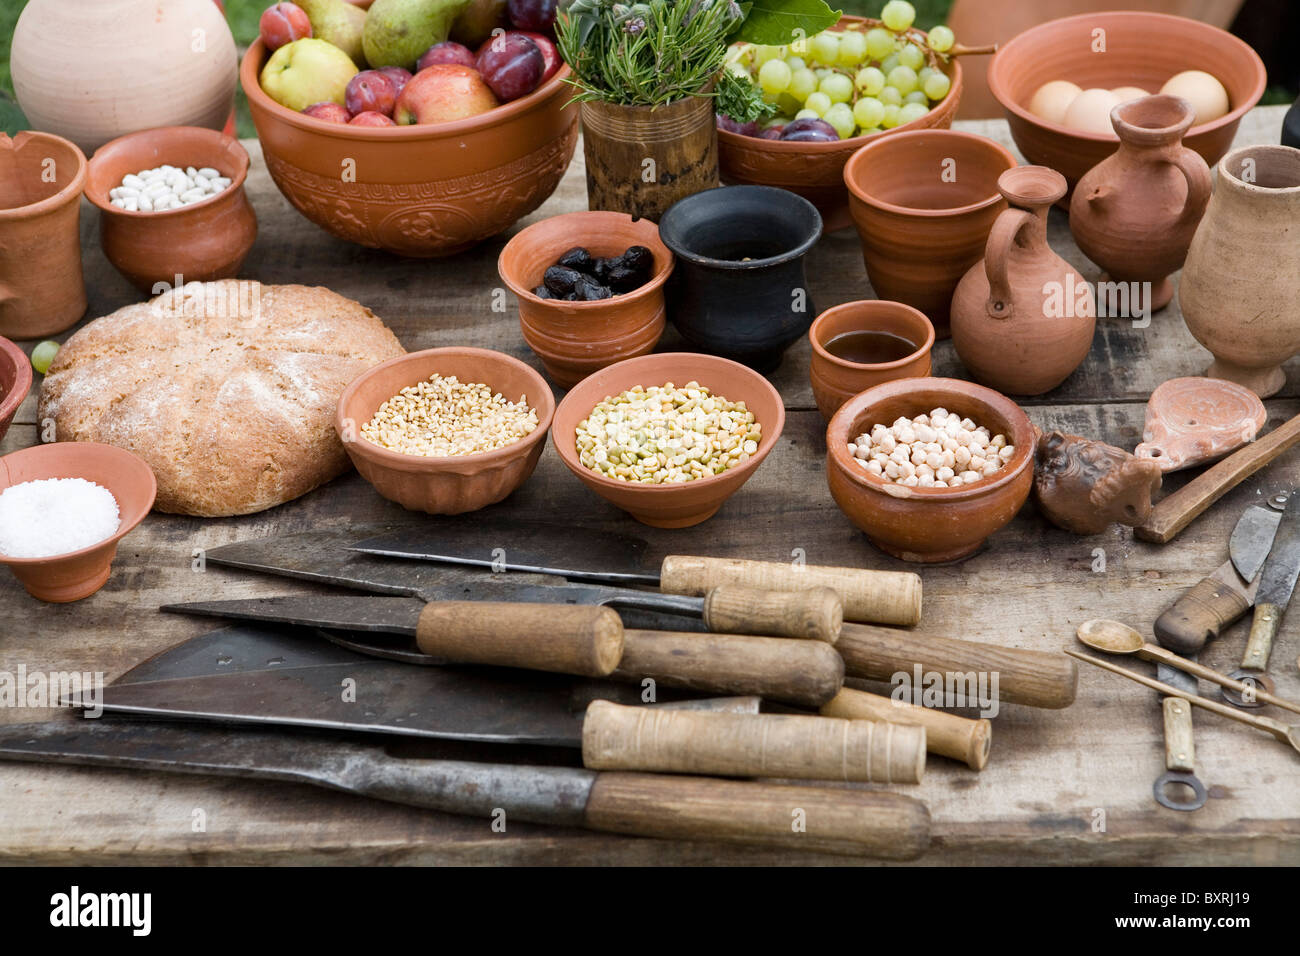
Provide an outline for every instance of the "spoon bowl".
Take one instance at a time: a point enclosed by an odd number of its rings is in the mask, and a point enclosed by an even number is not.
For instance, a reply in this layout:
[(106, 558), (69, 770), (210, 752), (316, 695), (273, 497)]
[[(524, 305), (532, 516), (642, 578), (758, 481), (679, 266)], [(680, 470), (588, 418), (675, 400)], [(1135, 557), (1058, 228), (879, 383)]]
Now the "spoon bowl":
[(1087, 646), (1105, 653), (1122, 654), (1138, 653), (1147, 643), (1140, 633), (1131, 627), (1118, 621), (1103, 619), (1093, 619), (1080, 624), (1076, 631), (1077, 638)]

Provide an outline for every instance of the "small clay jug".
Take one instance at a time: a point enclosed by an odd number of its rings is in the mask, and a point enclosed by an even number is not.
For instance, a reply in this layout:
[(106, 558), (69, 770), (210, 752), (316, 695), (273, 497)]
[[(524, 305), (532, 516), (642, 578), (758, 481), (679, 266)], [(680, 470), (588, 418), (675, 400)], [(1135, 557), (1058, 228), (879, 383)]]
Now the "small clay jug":
[(1001, 173), (997, 186), (1011, 207), (1000, 213), (989, 234), (984, 259), (970, 268), (959, 282), (952, 300), (952, 338), (958, 356), (977, 381), (1002, 392), (1020, 395), (1040, 395), (1060, 385), (1089, 354), (1095, 328), (1094, 294), (1084, 277), (1049, 247), (1045, 234), (1048, 209), (1066, 194), (1067, 184), (1062, 174), (1042, 166), (1020, 166)]
[(1216, 358), (1205, 375), (1244, 384), (1263, 399), (1277, 392), (1286, 381), (1281, 365), (1300, 350), (1300, 234), (1300, 150), (1280, 145), (1261, 145), (1238, 148), (1221, 159), (1215, 192), (1193, 238), (1180, 281), (1179, 300), (1188, 329)]
[(1169, 95), (1154, 95), (1122, 103), (1111, 110), (1111, 122), (1121, 142), (1118, 150), (1088, 171), (1079, 181), (1070, 204), (1070, 228), (1080, 249), (1107, 272), (1103, 280), (1140, 284), (1127, 297), (1132, 315), (1145, 315), (1168, 306), (1174, 292), (1168, 275), (1181, 268), (1194, 233), (1208, 203), (1212, 187), (1210, 169), (1200, 155), (1182, 145), (1182, 138), (1195, 120), (1195, 110), (1187, 100)]

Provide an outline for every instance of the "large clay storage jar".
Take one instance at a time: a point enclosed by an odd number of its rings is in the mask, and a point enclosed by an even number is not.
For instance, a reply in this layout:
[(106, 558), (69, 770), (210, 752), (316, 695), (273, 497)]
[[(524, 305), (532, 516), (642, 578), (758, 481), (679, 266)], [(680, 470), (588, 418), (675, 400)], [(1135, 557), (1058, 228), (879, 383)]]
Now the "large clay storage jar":
[(1123, 103), (1111, 110), (1111, 122), (1120, 141), (1119, 149), (1084, 175), (1075, 190), (1070, 205), (1070, 228), (1080, 249), (1106, 271), (1108, 280), (1139, 284), (1138, 307), (1129, 309), (1133, 315), (1164, 308), (1172, 300), (1173, 288), (1168, 276), (1182, 266), (1193, 235), (1208, 202), (1212, 186), (1209, 168), (1199, 154), (1181, 144), (1196, 115), (1191, 103), (1177, 96), (1155, 95)]
[(110, 140), (136, 130), (164, 126), (199, 126), (221, 131), (233, 109), (238, 63), (234, 39), (219, 7), (210, 0), (31, 0), (22, 11), (14, 32), (11, 65), (17, 99), (33, 128), (54, 132), (75, 142), (87, 155)]
[(1179, 288), (1180, 307), (1190, 333), (1216, 357), (1206, 375), (1243, 384), (1263, 398), (1276, 393), (1286, 381), (1281, 365), (1300, 350), (1300, 150), (1284, 146), (1261, 145), (1240, 148), (1229, 153), (1219, 162), (1217, 186), (1189, 248)]
[(1006, 204), (997, 187), (999, 175), (1017, 164), (1010, 151), (985, 137), (946, 129), (931, 129), (891, 134), (872, 141), (853, 154), (844, 169), (850, 209), (860, 240), (867, 274), (877, 298), (901, 302), (922, 311), (932, 321), (939, 339), (949, 337), (949, 311), (954, 289), (965, 272), (981, 258), (991, 226)]
[(952, 337), (958, 356), (977, 381), (1002, 392), (1019, 395), (1040, 395), (1060, 385), (1088, 355), (1095, 330), (1095, 302), (1093, 292), (1083, 276), (1049, 247), (1046, 235), (1047, 209), (1064, 196), (1068, 187), (1062, 174), (1042, 166), (1024, 166), (1005, 172), (997, 185), (1011, 206), (999, 215), (989, 235), (984, 258), (965, 274), (952, 297)]
[(0, 335), (19, 340), (37, 338), (60, 333), (75, 324), (86, 311), (87, 301), (82, 270), (79, 230), (80, 201), (87, 175), (87, 158), (74, 144), (53, 134), (25, 131), (12, 138), (0, 132)]
[(620, 105), (598, 101), (582, 102), (581, 111), (589, 209), (624, 212), (636, 218), (647, 218), (657, 222), (665, 211), (678, 200), (719, 185), (717, 135), (712, 96), (689, 96), (657, 107)]

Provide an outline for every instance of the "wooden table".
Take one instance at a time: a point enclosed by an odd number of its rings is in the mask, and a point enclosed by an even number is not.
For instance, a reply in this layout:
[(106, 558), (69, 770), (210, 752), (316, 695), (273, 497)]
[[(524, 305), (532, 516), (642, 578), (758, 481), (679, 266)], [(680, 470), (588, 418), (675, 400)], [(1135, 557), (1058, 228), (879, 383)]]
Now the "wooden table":
[[(1160, 711), (1155, 695), (1094, 668), (1082, 668), (1078, 701), (1068, 710), (1049, 711), (1006, 705), (996, 719), (991, 762), (981, 774), (942, 758), (932, 759), (923, 785), (903, 789), (929, 802), (935, 841), (923, 864), (1300, 864), (1300, 762), (1290, 750), (1264, 734), (1197, 712), (1197, 770), (1210, 789), (1210, 801), (1196, 814), (1164, 810), (1151, 799), (1151, 783), (1164, 767)], [(436, 863), (523, 864), (814, 863), (833, 858), (631, 838), (517, 825), (493, 834), (487, 821), (434, 814), (293, 785), (0, 763), (0, 860), (15, 863)], [(1070, 646), (1077, 623), (1101, 615), (1145, 627), (1180, 593), (1225, 560), (1227, 536), (1243, 507), (1300, 482), (1300, 454), (1292, 452), (1235, 490), (1167, 547), (1151, 546), (1120, 527), (1087, 539), (1048, 526), (1030, 505), (978, 555), (954, 566), (922, 568), (926, 598), (918, 642), (929, 632), (1045, 650)], [(309, 591), (304, 584), (190, 566), (193, 551), (238, 540), (404, 516), (352, 473), (289, 505), (246, 518), (211, 521), (155, 514), (123, 541), (109, 585), (92, 598), (70, 606), (39, 605), (8, 575), (0, 576), (0, 669), (101, 671), (111, 680), (153, 653), (212, 628), (213, 623), (158, 614), (166, 602)], [(802, 548), (810, 563), (905, 568), (871, 547), (834, 506), (824, 482), (824, 426), (810, 396), (807, 341), (792, 348), (774, 377), (789, 410), (784, 436), (769, 460), (715, 518), (695, 529), (668, 532), (642, 527), (579, 485), (548, 448), (534, 477), (503, 508), (522, 515), (562, 515), (588, 526), (637, 533), (679, 551), (782, 560)], [(460, 344), (497, 348), (537, 365), (521, 338), (512, 302), (500, 312), (496, 260), (505, 235), (446, 262), (404, 260), (333, 239), (297, 214), (272, 185), (255, 141), (248, 192), (258, 212), (261, 233), (243, 274), (263, 282), (321, 284), (361, 301), (388, 322), (408, 349)], [(1145, 399), (1160, 381), (1204, 372), (1210, 357), (1190, 336), (1174, 306), (1139, 330), (1126, 320), (1101, 320), (1089, 360), (1056, 392), (1025, 403), (1033, 422), (1132, 448), (1140, 439)], [(818, 308), (872, 296), (852, 230), (827, 236), (808, 258), (812, 292)], [(98, 250), (93, 211), (87, 207), (82, 234), (92, 317), (139, 299)], [(1285, 629), (1273, 657), (1278, 693), (1300, 700), (1298, 620)], [(559, 189), (527, 222), (586, 206), (581, 150)], [(1284, 108), (1255, 109), (1241, 125), (1237, 143), (1277, 143)], [(1285, 391), (1268, 403), (1270, 429), (1300, 410), (1300, 367), (1293, 361)], [(1243, 624), (1203, 654), (1204, 662), (1225, 672), (1236, 666), (1245, 640)], [(1052, 244), (1092, 280), (1099, 272), (1073, 245), (1063, 215), (1052, 211)], [(22, 407), (0, 453), (36, 442), (35, 393)], [(934, 375), (963, 376), (949, 341), (936, 347)], [(2, 722), (29, 722), (67, 714), (17, 708), (0, 711)], [(1012, 146), (1004, 121), (958, 124)], [(193, 832), (194, 810), (206, 815), (206, 831)]]

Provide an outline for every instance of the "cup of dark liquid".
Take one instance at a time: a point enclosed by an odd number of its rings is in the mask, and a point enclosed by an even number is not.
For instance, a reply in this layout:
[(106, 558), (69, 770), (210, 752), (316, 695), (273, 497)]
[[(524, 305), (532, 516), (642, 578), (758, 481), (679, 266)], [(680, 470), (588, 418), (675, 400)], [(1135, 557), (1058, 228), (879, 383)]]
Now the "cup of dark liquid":
[(809, 329), (812, 352), (810, 376), (813, 393), (821, 414), (827, 421), (851, 397), (876, 385), (897, 379), (929, 376), (931, 369), (931, 350), (935, 340), (935, 329), (925, 314), (906, 304), (884, 300), (866, 300), (845, 303), (821, 313)]

